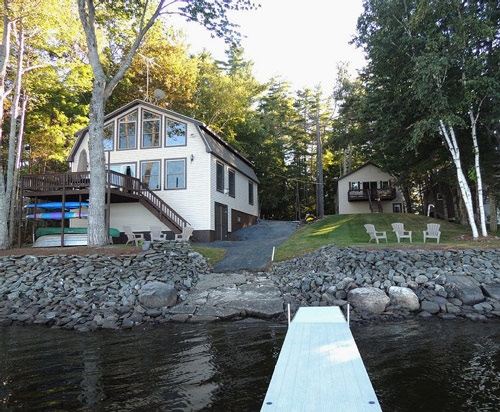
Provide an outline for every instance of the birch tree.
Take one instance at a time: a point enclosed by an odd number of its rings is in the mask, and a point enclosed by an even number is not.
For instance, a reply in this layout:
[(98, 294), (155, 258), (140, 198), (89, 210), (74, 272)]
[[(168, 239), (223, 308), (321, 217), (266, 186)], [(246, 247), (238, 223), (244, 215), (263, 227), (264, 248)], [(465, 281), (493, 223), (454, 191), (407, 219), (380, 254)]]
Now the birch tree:
[[(152, 3), (148, 0), (120, 1), (105, 1), (97, 3), (93, 0), (77, 0), (80, 21), (84, 30), (88, 51), (88, 59), (94, 75), (93, 88), (89, 108), (89, 123), (88, 127), (89, 143), (90, 178), (88, 240), (89, 246), (101, 246), (108, 243), (108, 235), (105, 229), (105, 187), (106, 179), (103, 140), (104, 128), (104, 112), (106, 102), (113, 90), (131, 65), (134, 56), (146, 34), (160, 16), (179, 15), (190, 21), (199, 22), (215, 35), (225, 38), (229, 41), (238, 41), (238, 33), (235, 26), (228, 19), (227, 12), (231, 10), (249, 9), (255, 7), (251, 1), (245, 0), (222, 1), (216, 0), (176, 0), (172, 1), (160, 0)], [(122, 46), (119, 61), (112, 65), (115, 69), (114, 73), (105, 72), (102, 54), (98, 39), (98, 30), (104, 31), (115, 45)], [(115, 20), (121, 18), (128, 22), (123, 27), (132, 27), (133, 36), (131, 41), (124, 45), (119, 43), (124, 31), (120, 32)]]

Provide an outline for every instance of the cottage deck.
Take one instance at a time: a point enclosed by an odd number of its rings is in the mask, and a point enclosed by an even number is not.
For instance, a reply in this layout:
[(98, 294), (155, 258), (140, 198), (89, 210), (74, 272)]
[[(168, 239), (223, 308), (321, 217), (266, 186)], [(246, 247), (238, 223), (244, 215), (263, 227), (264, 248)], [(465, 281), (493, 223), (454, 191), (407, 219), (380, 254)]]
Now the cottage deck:
[(381, 412), (381, 409), (349, 327), (338, 307), (310, 307), (300, 308), (290, 326), (285, 339), (262, 407), (261, 412), (374, 412)]

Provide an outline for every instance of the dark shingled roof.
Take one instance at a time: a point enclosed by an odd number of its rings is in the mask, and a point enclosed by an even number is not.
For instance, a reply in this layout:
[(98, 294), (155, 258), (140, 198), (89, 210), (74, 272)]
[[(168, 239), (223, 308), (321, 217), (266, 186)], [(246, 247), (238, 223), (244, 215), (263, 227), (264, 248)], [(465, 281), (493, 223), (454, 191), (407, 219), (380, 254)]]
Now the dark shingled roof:
[[(142, 100), (137, 99), (105, 116), (105, 122), (119, 115), (129, 109), (139, 104), (147, 106), (171, 116), (178, 117), (194, 124), (198, 129), (208, 152), (219, 158), (259, 184), (259, 180), (254, 172), (252, 163), (221, 138), (217, 135), (201, 122), (197, 120), (158, 106)], [(89, 127), (85, 127), (74, 134), (78, 136), (68, 156), (67, 161), (74, 162), (74, 157)]]

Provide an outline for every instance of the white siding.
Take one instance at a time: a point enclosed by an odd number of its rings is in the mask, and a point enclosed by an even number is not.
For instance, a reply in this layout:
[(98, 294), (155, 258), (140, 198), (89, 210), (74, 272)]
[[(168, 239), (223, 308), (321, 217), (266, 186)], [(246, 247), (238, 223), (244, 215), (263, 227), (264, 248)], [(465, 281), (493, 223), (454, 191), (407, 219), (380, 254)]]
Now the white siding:
[[(137, 176), (140, 177), (140, 162), (148, 160), (161, 160), (161, 190), (154, 192), (160, 197), (193, 226), (197, 230), (208, 230), (213, 226), (211, 222), (210, 197), (210, 154), (206, 152), (206, 148), (195, 124), (174, 116), (167, 117), (187, 124), (187, 137), (186, 146), (165, 147), (165, 125), (167, 116), (163, 115), (161, 148), (140, 149), (141, 141), (141, 113), (142, 107), (139, 105), (119, 115), (115, 120), (115, 129), (114, 150), (110, 152), (110, 164), (135, 163)], [(123, 225), (131, 225), (134, 231), (148, 230), (151, 224), (158, 225), (159, 221), (147, 210), (139, 204), (113, 204), (111, 210), (111, 226), (121, 230)], [(117, 120), (127, 114), (138, 109), (139, 124), (138, 128), (137, 149), (129, 150), (116, 150), (118, 133)], [(165, 159), (178, 159), (183, 157), (186, 161), (186, 189), (164, 190), (165, 184)], [(86, 135), (74, 157), (75, 161), (72, 166), (72, 170), (76, 172), (80, 152), (84, 149), (88, 150), (88, 138)], [(147, 106), (146, 111), (156, 112)], [(106, 151), (106, 163), (108, 160)]]
[[(210, 187), (211, 197), (210, 208), (211, 218), (210, 226), (211, 230), (215, 230), (215, 201), (228, 206), (228, 231), (232, 233), (231, 220), (231, 208), (254, 216), (258, 216), (258, 184), (230, 166), (215, 156), (211, 155), (210, 164), (211, 183)], [(217, 162), (224, 164), (224, 181), (225, 193), (217, 192), (216, 183), (216, 166)], [(229, 182), (229, 169), (235, 170), (235, 198), (228, 195)], [(248, 192), (248, 182), (253, 181), (254, 197), (254, 201), (253, 205), (249, 205)]]
[[(357, 201), (349, 202), (348, 198), (349, 182), (390, 181), (394, 182), (394, 177), (388, 173), (384, 172), (379, 168), (373, 165), (369, 164), (359, 170), (338, 181), (337, 197), (338, 199), (338, 213), (341, 214), (366, 213), (370, 213), (369, 202), (367, 201)], [(396, 199), (389, 201), (381, 201), (382, 207), (384, 213), (393, 213), (393, 203), (401, 203), (403, 206), (403, 198), (401, 193), (396, 187)]]

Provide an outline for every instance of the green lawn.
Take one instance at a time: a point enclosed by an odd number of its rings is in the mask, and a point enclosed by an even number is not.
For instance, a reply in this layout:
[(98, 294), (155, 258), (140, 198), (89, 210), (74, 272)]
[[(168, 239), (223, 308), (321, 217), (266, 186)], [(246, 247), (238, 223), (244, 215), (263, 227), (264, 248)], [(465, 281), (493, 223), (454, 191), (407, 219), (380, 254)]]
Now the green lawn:
[(210, 265), (213, 266), (221, 260), (225, 255), (227, 251), (226, 249), (218, 248), (193, 246), (193, 249), (197, 252), (203, 255)]
[[(357, 214), (328, 216), (322, 220), (306, 226), (300, 229), (276, 250), (275, 260), (285, 260), (301, 254), (306, 253), (328, 244), (340, 246), (377, 246), (376, 242), (368, 243), (369, 237), (363, 225), (369, 223), (374, 224), (377, 231), (387, 231), (388, 245), (393, 246), (397, 245), (397, 240), (392, 230), (391, 223), (398, 222), (404, 223), (406, 230), (412, 230), (413, 244), (423, 244), (423, 232), (426, 228), (427, 223), (439, 223), (441, 227), (441, 244), (472, 245), (472, 243), (459, 239), (460, 235), (471, 235), (470, 228), (465, 226), (419, 215), (383, 213), (384, 214)], [(488, 246), (500, 246), (500, 241), (488, 242)], [(427, 240), (427, 244), (436, 244), (435, 239)], [(385, 242), (381, 241), (379, 247), (386, 246)], [(409, 243), (406, 238), (402, 243)]]

